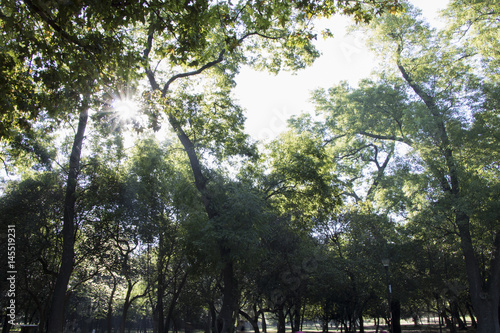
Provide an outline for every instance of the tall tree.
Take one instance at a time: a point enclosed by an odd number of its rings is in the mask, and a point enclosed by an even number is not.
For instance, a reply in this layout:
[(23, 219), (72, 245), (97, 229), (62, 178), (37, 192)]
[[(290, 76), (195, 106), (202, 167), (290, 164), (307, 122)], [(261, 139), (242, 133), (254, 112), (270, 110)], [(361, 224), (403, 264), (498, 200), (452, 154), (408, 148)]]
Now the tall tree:
[[(117, 76), (128, 78), (128, 72), (137, 73), (138, 65), (143, 68), (151, 86), (150, 102), (160, 108), (150, 108), (149, 114), (156, 129), (161, 110), (187, 153), (197, 189), (210, 219), (220, 216), (219, 208), (213, 205), (213, 196), (207, 185), (209, 180), (200, 157), (201, 152), (208, 151), (218, 157), (240, 154), (252, 154), (242, 130), (243, 119), (241, 110), (228, 98), (233, 78), (240, 64), (247, 63), (274, 71), (284, 68), (302, 68), (319, 55), (310, 42), (315, 38), (310, 20), (317, 15), (329, 16), (337, 12), (355, 16), (358, 21), (366, 21), (386, 8), (397, 5), (397, 1), (338, 2), (284, 2), (241, 1), (237, 3), (225, 3), (171, 1), (167, 3), (156, 0), (124, 3), (111, 0), (96, 2), (70, 2), (27, 0), (2, 1), (0, 16), (2, 26), (7, 32), (1, 37), (6, 46), (2, 50), (2, 70), (6, 77), (7, 89), (2, 89), (2, 104), (6, 106), (2, 115), (1, 137), (10, 139), (15, 131), (29, 130), (32, 121), (45, 111), (51, 116), (77, 113), (81, 120), (73, 149), (67, 186), (67, 211), (64, 228), (65, 242), (61, 272), (54, 295), (49, 326), (49, 332), (61, 332), (63, 324), (64, 294), (72, 269), (74, 226), (73, 215), (81, 146), (88, 110), (95, 98), (95, 93), (108, 84), (114, 83)], [(225, 294), (220, 321), (224, 331), (230, 330), (235, 307), (235, 289), (231, 283), (234, 279), (234, 267), (229, 255), (230, 250), (221, 245), (220, 251), (224, 259)], [(206, 74), (213, 75), (204, 88), (196, 85), (195, 80), (182, 80)], [(261, 57), (257, 50), (266, 49), (271, 57)]]
[[(432, 205), (453, 222), (450, 231), (456, 233), (464, 256), (472, 302), (477, 316), (479, 332), (498, 332), (498, 304), (500, 268), (498, 218), (489, 203), (498, 196), (498, 181), (493, 179), (498, 173), (498, 168), (491, 168), (492, 161), (482, 154), (495, 155), (498, 150), (496, 131), (491, 129), (488, 119), (496, 112), (496, 98), (489, 93), (496, 84), (492, 81), (482, 85), (480, 79), (487, 72), (486, 67), (478, 67), (479, 53), (451, 42), (446, 36), (430, 28), (419, 16), (419, 11), (406, 4), (406, 13), (397, 15), (385, 15), (371, 26), (372, 39), (371, 45), (375, 51), (391, 56), (385, 66), (385, 70), (378, 81), (361, 85), (359, 89), (350, 89), (345, 99), (339, 99), (333, 93), (325, 99), (317, 99), (321, 109), (328, 113), (332, 110), (352, 110), (349, 116), (355, 120), (349, 126), (357, 136), (376, 140), (381, 143), (393, 143), (400, 142), (406, 144), (409, 158), (399, 159), (392, 166), (394, 176), (387, 177), (384, 186), (392, 186), (385, 193), (405, 200), (399, 201), (411, 205), (399, 206), (411, 216), (421, 209), (419, 205)], [(381, 92), (368, 104), (357, 104), (357, 96), (364, 96), (371, 90)], [(486, 251), (491, 259), (487, 264), (481, 260), (480, 254)], [(399, 183), (394, 183), (399, 172), (406, 174), (406, 179), (399, 178)], [(391, 108), (387, 101), (400, 104), (399, 108)], [(479, 202), (478, 197), (481, 188), (481, 195), (486, 205)], [(489, 144), (484, 145), (485, 135)]]
[[(16, 267), (24, 267), (19, 272), (16, 279), (17, 286), (16, 295), (16, 315), (20, 316), (29, 313), (30, 323), (34, 320), (42, 327), (46, 325), (50, 302), (50, 296), (53, 290), (60, 258), (58, 247), (62, 242), (60, 231), (62, 224), (64, 193), (64, 183), (63, 176), (53, 172), (44, 172), (27, 176), (21, 181), (9, 183), (0, 200), (0, 211), (3, 217), (1, 222), (4, 229), (11, 224), (16, 226)], [(2, 290), (8, 290), (6, 275), (2, 275)], [(2, 250), (7, 251), (7, 242), (2, 242)], [(7, 325), (4, 330), (9, 330)]]
[(78, 126), (71, 151), (64, 204), (63, 228), (62, 232), (63, 238), (61, 264), (57, 277), (52, 298), (50, 314), (48, 321), (49, 327), (49, 332), (58, 332), (62, 331), (64, 322), (64, 311), (67, 287), (74, 267), (74, 260), (75, 254), (74, 250), (75, 244), (75, 211), (77, 179), (80, 168), (80, 161), (83, 141), (88, 118), (88, 107), (85, 105), (79, 117)]
[[(199, 154), (203, 148), (208, 149), (218, 145), (219, 156), (252, 153), (246, 146), (246, 138), (242, 131), (243, 118), (241, 112), (227, 97), (233, 78), (241, 64), (245, 63), (275, 71), (285, 68), (302, 68), (319, 55), (310, 42), (316, 37), (311, 30), (311, 18), (318, 15), (328, 16), (338, 12), (353, 15), (361, 21), (369, 20), (372, 15), (389, 6), (390, 2), (375, 3), (371, 6), (366, 6), (361, 2), (348, 3), (310, 2), (281, 2), (265, 3), (258, 1), (241, 1), (234, 3), (212, 3), (200, 1), (193, 3), (180, 2), (152, 13), (146, 25), (147, 36), (144, 54), (144, 67), (152, 92), (150, 96), (158, 104), (188, 155), (195, 182), (209, 219), (215, 219), (221, 214), (220, 209), (214, 205), (214, 196), (208, 187), (209, 179), (203, 169)], [(220, 252), (223, 264), (222, 273), (225, 291), (219, 321), (219, 331), (224, 332), (231, 331), (236, 307), (235, 296), (237, 292), (234, 277), (234, 267), (230, 249), (220, 243)], [(178, 83), (181, 79), (192, 79), (203, 74), (206, 82), (208, 73), (213, 76), (218, 92), (205, 93), (205, 98), (178, 90), (184, 86)], [(260, 57), (258, 52), (264, 48), (270, 57)], [(160, 111), (152, 109), (151, 114), (157, 118)], [(168, 64), (159, 65), (159, 60), (169, 60)]]
[[(469, 180), (477, 177), (473, 174), (484, 167), (480, 163), (471, 168), (466, 165), (461, 150), (465, 148), (459, 138), (463, 135), (467, 135), (468, 140), (478, 140), (478, 136), (467, 131), (467, 112), (482, 114), (490, 111), (475, 103), (478, 98), (485, 97), (478, 88), (478, 78), (471, 67), (475, 64), (468, 59), (475, 55), (468, 50), (462, 51), (446, 44), (446, 40), (438, 39), (431, 43), (438, 36), (414, 16), (404, 15), (400, 18), (394, 17), (387, 18), (379, 26), (381, 37), (391, 45), (395, 63), (403, 79), (425, 108), (430, 133), (426, 151), (422, 151), (421, 155), (437, 181), (444, 196), (441, 201), (452, 214), (459, 235), (461, 247), (465, 260), (472, 302), (478, 319), (478, 332), (500, 332), (498, 316), (500, 285), (500, 254), (498, 245), (500, 241), (500, 231), (491, 233), (493, 243), (489, 250), (492, 260), (488, 266), (482, 267), (479, 259), (472, 228), (475, 213), (482, 210), (481, 206), (464, 204), (470, 200), (471, 189)], [(494, 183), (487, 182), (489, 188), (496, 187)], [(488, 194), (496, 197), (496, 189)], [(429, 150), (431, 142), (436, 146)], [(484, 224), (491, 221), (479, 221)], [(435, 66), (441, 67), (439, 72)], [(437, 53), (437, 47), (442, 49)]]
[(79, 123), (70, 157), (66, 192), (63, 234), (62, 261), (54, 291), (48, 324), (48, 332), (62, 332), (64, 322), (64, 301), (68, 284), (74, 265), (75, 206), (77, 179), (79, 173), (82, 145), (88, 117), (88, 110), (94, 99), (94, 95), (103, 85), (115, 82), (114, 78), (135, 67), (136, 52), (132, 49), (124, 49), (128, 39), (123, 38), (122, 29), (134, 20), (141, 20), (144, 13), (142, 4), (121, 7), (112, 1), (95, 3), (25, 0), (3, 1), (0, 10), (0, 17), (2, 28), (5, 32), (2, 36), (2, 71), (6, 79), (2, 84), (7, 83), (1, 93), (2, 109), (2, 125), (0, 129), (0, 139), (11, 140), (17, 132), (30, 131), (34, 121), (45, 113), (60, 120), (69, 114), (76, 114), (79, 118)]

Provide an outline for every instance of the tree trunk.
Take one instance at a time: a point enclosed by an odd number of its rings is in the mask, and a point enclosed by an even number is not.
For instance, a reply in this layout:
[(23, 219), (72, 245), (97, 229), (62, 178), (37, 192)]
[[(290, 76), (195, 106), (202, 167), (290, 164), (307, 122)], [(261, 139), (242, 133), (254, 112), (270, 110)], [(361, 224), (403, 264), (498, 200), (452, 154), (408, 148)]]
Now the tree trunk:
[(77, 180), (80, 164), (82, 146), (88, 118), (88, 109), (84, 109), (80, 113), (78, 126), (73, 143), (69, 164), (69, 171), (67, 180), (64, 206), (63, 229), (62, 233), (63, 237), (62, 253), (61, 262), (53, 293), (48, 323), (48, 333), (63, 333), (64, 319), (65, 298), (68, 285), (73, 270), (74, 260), (75, 226), (75, 209)]
[(171, 301), (167, 314), (164, 325), (164, 333), (168, 333), (170, 323), (173, 317), (173, 313), (178, 299), (180, 296), (182, 290), (187, 280), (188, 274), (187, 272), (184, 272), (182, 279), (179, 285), (176, 290), (173, 291), (172, 301)]
[(165, 289), (164, 286), (163, 280), (163, 276), (161, 273), (158, 281), (157, 308), (157, 325), (158, 333), (164, 333), (164, 307), (163, 298)]
[(477, 333), (500, 333), (499, 316), (498, 311), (499, 307), (500, 287), (500, 255), (499, 251), (500, 239), (500, 233), (497, 233), (495, 241), (496, 249), (493, 258), (489, 274), (489, 280), (483, 281), (481, 274), (480, 267), (474, 252), (470, 232), (469, 217), (463, 213), (457, 213), (456, 218), (456, 223), (459, 229), (462, 250), (464, 254), (472, 304), (477, 318)]
[(117, 281), (116, 277), (112, 274), (113, 280), (113, 286), (110, 297), (108, 302), (107, 315), (107, 331), (108, 333), (112, 333), (112, 329), (113, 309), (114, 296), (117, 288)]
[(234, 275), (234, 268), (232, 260), (228, 258), (229, 256), (229, 250), (223, 250), (222, 253), (223, 260), (225, 261), (222, 274), (223, 274), (223, 300), (221, 310), (219, 316), (217, 325), (218, 329), (218, 333), (232, 333), (234, 326), (234, 317), (236, 305), (237, 297), (237, 290), (238, 292), (237, 282)]
[(265, 316), (265, 312), (263, 310), (262, 313), (262, 333), (267, 333), (267, 324)]
[(441, 316), (446, 324), (446, 328), (448, 328), (450, 333), (457, 333), (456, 327), (453, 322), (447, 315), (445, 310), (442, 311)]
[(278, 312), (278, 318), (277, 329), (277, 333), (285, 333), (286, 329), (286, 320), (283, 305), (280, 305), (277, 312)]
[[(254, 331), (254, 333), (260, 333), (260, 331), (258, 323), (260, 313), (257, 311), (257, 307), (255, 303), (253, 306), (253, 311), (254, 315), (253, 317), (251, 316), (247, 313), (240, 309), (239, 312), (240, 316), (241, 315), (251, 324)], [(243, 330), (239, 329), (237, 330), (241, 331)]]
[(324, 318), (323, 317), (322, 326), (322, 333), (329, 333), (329, 323), (328, 319)]
[(12, 325), (9, 322), (9, 318), (6, 314), (4, 317), (4, 321), (2, 329), (2, 333), (9, 333)]
[(294, 333), (300, 331), (300, 321), (301, 319), (300, 312), (301, 307), (300, 303), (300, 299), (299, 298), (296, 302), (295, 307), (294, 305), (293, 310), (290, 311), (290, 320), (292, 331)]
[(475, 315), (472, 308), (471, 309), (471, 304), (468, 302), (466, 302), (465, 307), (466, 305), (467, 312), (468, 312), (471, 319), (471, 321), (472, 327), (477, 328), (477, 323), (475, 317)]
[[(226, 248), (223, 244), (220, 244), (221, 259), (224, 264), (222, 269), (223, 283), (223, 301), (220, 314), (216, 326), (219, 333), (231, 333), (234, 327), (234, 315), (236, 310), (236, 302), (238, 290), (237, 283), (234, 274), (234, 265), (230, 255), (230, 249)], [(200, 161), (196, 153), (195, 147), (193, 143), (183, 130), (177, 120), (173, 116), (169, 116), (169, 122), (177, 135), (187, 154), (190, 161), (191, 168), (195, 179), (195, 185), (200, 195), (209, 219), (213, 219), (219, 215), (217, 208), (212, 205), (212, 197), (206, 187), (207, 183), (207, 178), (203, 175)]]
[(400, 322), (401, 316), (401, 308), (399, 300), (392, 300), (391, 304), (392, 322), (392, 332), (390, 333), (401, 333), (401, 326)]
[(457, 323), (459, 331), (460, 330), (462, 330), (466, 328), (466, 324), (462, 319), (460, 315), (458, 303), (459, 302), (455, 299), (451, 302), (450, 307), (450, 311), (453, 321)]
[(218, 333), (217, 330), (217, 317), (215, 305), (213, 301), (209, 304), (210, 315), (209, 313), (211, 319), (210, 322), (211, 333)]
[(137, 295), (131, 299), (130, 299), (133, 289), (135, 285), (130, 278), (127, 278), (127, 282), (128, 286), (124, 303), (120, 325), (120, 333), (125, 333), (125, 328), (127, 319), (128, 311), (132, 303), (137, 299), (144, 297), (146, 295), (147, 289), (150, 287), (147, 287), (145, 292), (141, 295)]

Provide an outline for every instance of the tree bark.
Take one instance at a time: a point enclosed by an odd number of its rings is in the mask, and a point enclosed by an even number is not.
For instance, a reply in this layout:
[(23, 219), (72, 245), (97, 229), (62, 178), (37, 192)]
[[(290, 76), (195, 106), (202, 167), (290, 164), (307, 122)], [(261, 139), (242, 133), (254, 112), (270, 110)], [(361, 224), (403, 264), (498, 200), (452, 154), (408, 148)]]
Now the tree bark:
[(88, 109), (84, 108), (80, 113), (78, 126), (73, 143), (69, 164), (69, 170), (66, 187), (66, 192), (64, 206), (63, 229), (62, 233), (63, 237), (63, 241), (61, 262), (52, 297), (51, 305), (48, 323), (48, 333), (63, 333), (64, 319), (65, 297), (70, 278), (73, 271), (74, 261), (75, 225), (75, 213), (76, 195), (77, 179), (79, 172), (82, 146), (84, 138), (88, 117)]

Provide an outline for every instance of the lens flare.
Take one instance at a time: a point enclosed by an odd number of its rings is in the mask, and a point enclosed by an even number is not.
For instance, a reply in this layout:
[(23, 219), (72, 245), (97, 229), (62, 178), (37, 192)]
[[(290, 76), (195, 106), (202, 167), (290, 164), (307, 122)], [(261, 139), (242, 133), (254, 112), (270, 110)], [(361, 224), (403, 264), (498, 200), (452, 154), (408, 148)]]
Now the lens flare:
[(116, 116), (125, 121), (133, 119), (138, 116), (140, 107), (138, 103), (136, 101), (129, 99), (118, 99), (114, 101), (112, 105), (117, 114), (118, 115)]

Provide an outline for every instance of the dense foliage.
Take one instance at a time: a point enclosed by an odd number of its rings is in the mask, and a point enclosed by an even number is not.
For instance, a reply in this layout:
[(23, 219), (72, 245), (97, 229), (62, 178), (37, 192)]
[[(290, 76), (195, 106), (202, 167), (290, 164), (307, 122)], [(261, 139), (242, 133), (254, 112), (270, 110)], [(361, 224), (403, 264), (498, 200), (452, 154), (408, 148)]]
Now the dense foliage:
[[(364, 330), (364, 322), (371, 317), (377, 326), (391, 323), (393, 333), (400, 331), (399, 317), (412, 318), (418, 325), (425, 315), (436, 314), (451, 330), (473, 324), (479, 332), (499, 332), (498, 314), (500, 289), (500, 219), (498, 75), (499, 6), (488, 1), (453, 0), (445, 12), (446, 28), (432, 29), (413, 6), (392, 1), (225, 1), (141, 0), (68, 1), (6, 0), (0, 6), (1, 45), (0, 52), (0, 124), (1, 156), (5, 172), (0, 201), (1, 229), (15, 228), (16, 298), (2, 298), (4, 333), (11, 329), (8, 305), (15, 299), (15, 323), (37, 323), (40, 332), (152, 330), (156, 333), (196, 329), (216, 333), (231, 333), (245, 322), (257, 333), (266, 331), (271, 321), (283, 333), (289, 323), (293, 332), (301, 331), (305, 319), (320, 322), (324, 333), (335, 323), (347, 331)], [(255, 143), (244, 131), (244, 111), (231, 96), (235, 76), (243, 64), (274, 72), (304, 68), (317, 58), (315, 18), (335, 19), (334, 14), (350, 15), (365, 32), (371, 49), (383, 57), (377, 73), (353, 86), (343, 83), (313, 92), (312, 99), (318, 115), (292, 118), (288, 130), (266, 145)], [(133, 101), (141, 106), (137, 113), (122, 117), (116, 103)], [(9, 290), (8, 268), (0, 273), (2, 290)], [(8, 242), (1, 242), (0, 251), (8, 253)], [(384, 270), (383, 259), (390, 259), (390, 269)]]

